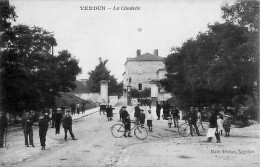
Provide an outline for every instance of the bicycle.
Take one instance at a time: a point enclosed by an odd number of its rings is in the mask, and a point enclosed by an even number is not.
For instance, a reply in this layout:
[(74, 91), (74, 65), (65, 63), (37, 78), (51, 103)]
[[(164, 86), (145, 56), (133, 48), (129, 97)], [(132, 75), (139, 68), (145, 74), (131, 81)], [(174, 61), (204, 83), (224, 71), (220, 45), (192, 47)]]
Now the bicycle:
[[(178, 129), (179, 134), (183, 137), (188, 137), (191, 133), (190, 129), (190, 125), (186, 119), (185, 123), (181, 124)], [(198, 122), (197, 125), (199, 131), (201, 135), (205, 135), (209, 127), (209, 124), (204, 122)], [(192, 127), (192, 129), (194, 133), (195, 135), (196, 133), (196, 131), (194, 127)]]
[[(148, 134), (147, 130), (146, 128), (141, 126), (141, 125), (134, 124), (133, 128), (130, 129), (130, 131), (134, 130), (134, 134), (138, 139), (143, 140), (147, 138)], [(114, 124), (111, 128), (111, 132), (113, 136), (117, 138), (121, 138), (124, 134), (125, 132), (125, 128), (124, 123), (117, 123), (119, 124)], [(136, 123), (133, 121), (131, 121), (131, 123)]]

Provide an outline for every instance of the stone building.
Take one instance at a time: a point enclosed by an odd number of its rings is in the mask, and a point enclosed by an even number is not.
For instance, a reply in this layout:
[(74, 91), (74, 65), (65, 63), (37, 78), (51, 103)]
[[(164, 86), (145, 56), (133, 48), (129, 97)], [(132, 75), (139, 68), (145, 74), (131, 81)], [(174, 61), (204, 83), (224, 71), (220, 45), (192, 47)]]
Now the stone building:
[(151, 88), (150, 82), (153, 81), (159, 80), (165, 78), (166, 71), (164, 62), (165, 58), (159, 56), (158, 53), (158, 49), (155, 49), (153, 53), (154, 54), (149, 53), (141, 54), (141, 50), (137, 50), (137, 54), (136, 57), (132, 58), (127, 58), (126, 62), (125, 63), (125, 71), (123, 75), (123, 83), (124, 95), (126, 92), (128, 87), (134, 88), (140, 91), (144, 90), (146, 88)]

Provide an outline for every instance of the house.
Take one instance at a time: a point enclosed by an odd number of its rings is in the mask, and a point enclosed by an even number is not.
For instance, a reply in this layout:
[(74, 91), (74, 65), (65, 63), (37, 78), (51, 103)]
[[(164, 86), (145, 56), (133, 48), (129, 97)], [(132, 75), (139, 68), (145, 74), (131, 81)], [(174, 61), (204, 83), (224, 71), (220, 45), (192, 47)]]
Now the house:
[(136, 89), (140, 91), (144, 90), (146, 88), (151, 88), (150, 86), (150, 82), (153, 81), (159, 80), (165, 78), (166, 71), (164, 62), (165, 58), (158, 55), (158, 49), (155, 49), (153, 53), (154, 54), (149, 53), (141, 54), (141, 50), (137, 50), (137, 54), (136, 57), (132, 58), (127, 58), (126, 62), (125, 63), (125, 71), (123, 75), (123, 87), (124, 91), (123, 94), (125, 94), (127, 90), (127, 87), (131, 87), (131, 89)]

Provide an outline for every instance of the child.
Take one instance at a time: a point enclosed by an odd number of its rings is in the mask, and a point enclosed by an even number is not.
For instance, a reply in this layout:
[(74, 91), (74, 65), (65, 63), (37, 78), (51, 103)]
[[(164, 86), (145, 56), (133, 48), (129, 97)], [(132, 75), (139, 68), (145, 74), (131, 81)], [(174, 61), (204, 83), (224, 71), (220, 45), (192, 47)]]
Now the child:
[(168, 122), (168, 127), (171, 128), (172, 122), (172, 118), (170, 113), (168, 118), (167, 116)]
[(225, 132), (225, 137), (230, 136), (229, 133), (230, 133), (231, 121), (232, 120), (230, 120), (228, 115), (225, 115), (223, 123), (223, 125)]
[(219, 135), (222, 135), (223, 127), (223, 121), (218, 113), (217, 118), (217, 127)]
[(149, 131), (152, 131), (150, 132), (154, 131), (152, 129), (152, 123), (153, 117), (151, 113), (151, 112), (150, 108), (148, 111), (147, 118), (147, 125), (149, 129)]
[(144, 115), (143, 110), (141, 110), (140, 119), (140, 123), (143, 128), (145, 121), (145, 113)]

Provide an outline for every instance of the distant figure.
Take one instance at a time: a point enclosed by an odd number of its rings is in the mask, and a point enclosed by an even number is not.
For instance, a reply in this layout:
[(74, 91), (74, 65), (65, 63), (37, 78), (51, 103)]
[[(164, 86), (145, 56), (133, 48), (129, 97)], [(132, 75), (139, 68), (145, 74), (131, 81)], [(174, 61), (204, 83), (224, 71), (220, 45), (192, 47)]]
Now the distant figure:
[(80, 113), (80, 105), (78, 103), (76, 107), (77, 112), (78, 116)]
[(222, 121), (221, 117), (219, 113), (217, 116), (217, 121), (218, 131), (219, 135), (222, 135), (222, 132), (224, 128), (223, 127), (223, 119)]
[(72, 115), (74, 115), (76, 111), (76, 104), (72, 101), (71, 105), (71, 109)]
[(68, 130), (73, 140), (77, 140), (74, 135), (72, 131), (72, 117), (70, 115), (70, 111), (68, 110), (67, 109), (66, 114), (63, 118), (62, 121), (62, 125), (64, 129), (65, 134), (65, 138), (64, 138), (67, 142), (67, 132)]
[(151, 113), (151, 110), (148, 110), (147, 119), (147, 125), (149, 129), (149, 131), (153, 132), (151, 131), (153, 131), (152, 127), (152, 123), (153, 117)]
[(231, 124), (231, 120), (230, 120), (228, 115), (225, 115), (223, 123), (223, 125), (225, 132), (225, 137), (229, 137), (230, 135), (229, 136)]
[[(32, 127), (33, 123), (33, 119), (29, 111), (25, 111), (25, 115), (22, 120), (22, 127), (24, 132), (25, 142), (26, 147), (29, 147), (29, 144), (32, 146), (32, 147), (36, 147), (34, 146), (33, 137), (33, 129)], [(28, 137), (29, 139), (29, 143), (28, 142)]]
[(124, 123), (125, 128), (124, 137), (127, 137), (126, 133), (128, 132), (128, 137), (132, 137), (131, 134), (131, 123), (130, 116), (126, 109), (126, 106), (124, 106), (123, 105), (121, 114), (123, 125)]
[(179, 117), (179, 111), (174, 105), (172, 109), (171, 108), (171, 113), (174, 123), (174, 127), (177, 127), (178, 129), (179, 125), (179, 121), (178, 123)]
[(216, 139), (217, 139), (217, 143), (218, 143), (222, 142), (220, 140), (219, 132), (218, 134), (217, 130), (218, 132), (217, 127), (217, 117), (218, 113), (215, 111), (211, 111), (209, 116), (210, 116), (209, 122), (210, 124), (207, 134), (207, 142), (211, 142), (213, 136), (215, 135)]
[(135, 105), (134, 111), (135, 110), (134, 116), (136, 121), (136, 124), (139, 125), (140, 123), (141, 110), (139, 106), (140, 106), (140, 103), (138, 103), (136, 107)]
[(108, 121), (112, 121), (113, 119), (112, 120), (113, 115), (113, 111), (114, 109), (110, 104), (109, 108), (108, 106), (106, 110), (107, 112), (107, 117)]
[(60, 127), (62, 120), (62, 112), (61, 108), (57, 108), (57, 111), (55, 123), (55, 127), (56, 129), (55, 134), (60, 134)]
[(40, 142), (42, 147), (41, 150), (45, 150), (46, 143), (45, 145), (47, 130), (48, 132), (48, 126), (50, 119), (48, 112), (42, 112), (42, 113), (39, 118), (39, 122), (38, 124), (39, 128), (39, 132)]
[(53, 110), (52, 108), (52, 124), (51, 128), (54, 128), (55, 127), (55, 123), (57, 111), (55, 107)]
[(4, 137), (7, 127), (7, 118), (5, 114), (1, 111), (0, 112), (0, 148), (3, 148), (4, 144)]
[(156, 105), (156, 113), (158, 118), (156, 119), (159, 120), (160, 120), (160, 116), (161, 106), (157, 100)]
[(141, 111), (140, 118), (140, 122), (141, 126), (144, 126), (145, 122), (145, 115), (142, 109)]
[(85, 103), (82, 103), (81, 110), (82, 110), (82, 114), (85, 114)]
[(190, 107), (190, 112), (188, 116), (189, 117), (189, 121), (188, 121), (190, 128), (191, 136), (193, 136), (193, 130), (192, 126), (194, 126), (197, 134), (198, 136), (202, 136), (201, 135), (198, 129), (197, 124), (197, 114), (193, 107)]
[(122, 107), (119, 111), (119, 115), (120, 119), (119, 122), (123, 121), (122, 120), (122, 118), (121, 114), (123, 110)]
[(171, 128), (172, 122), (173, 122), (172, 119), (171, 115), (170, 117), (171, 113), (168, 118), (167, 116), (168, 122), (168, 127)]

